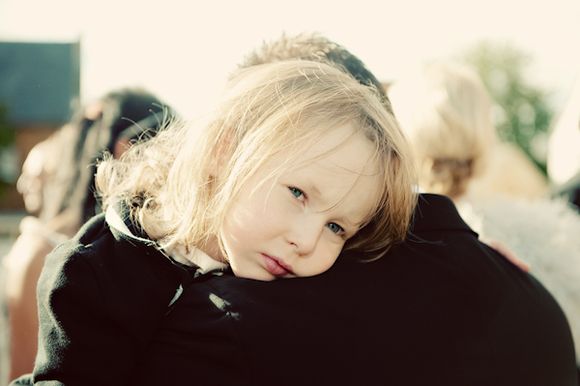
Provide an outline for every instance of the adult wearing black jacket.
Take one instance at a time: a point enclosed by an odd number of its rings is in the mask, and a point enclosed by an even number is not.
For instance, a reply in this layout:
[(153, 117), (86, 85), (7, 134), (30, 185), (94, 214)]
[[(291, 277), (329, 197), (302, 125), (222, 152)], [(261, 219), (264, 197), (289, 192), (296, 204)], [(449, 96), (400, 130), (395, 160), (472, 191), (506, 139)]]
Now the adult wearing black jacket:
[[(127, 236), (114, 231), (107, 233), (107, 226), (97, 217), (85, 230), (85, 235), (100, 233), (98, 243), (112, 243), (110, 262), (120, 259), (135, 271), (101, 278), (111, 292), (101, 312), (105, 313), (132, 298), (131, 307), (110, 326), (108, 345), (103, 343), (104, 336), (94, 336), (94, 326), (111, 317), (106, 315), (58, 312), (58, 294), (52, 293), (49, 308), (40, 308), (41, 326), (51, 326), (52, 337), (41, 342), (34, 377), (24, 378), (14, 384), (65, 385), (291, 385), (422, 385), (571, 386), (577, 384), (573, 343), (565, 317), (553, 299), (537, 281), (482, 243), (460, 218), (451, 202), (443, 196), (422, 195), (417, 210), (411, 239), (393, 248), (384, 258), (372, 263), (358, 263), (343, 255), (331, 270), (318, 277), (264, 282), (242, 279), (220, 271), (197, 275), (190, 286), (192, 275), (144, 245), (127, 238), (125, 243), (111, 242)], [(79, 344), (66, 358), (57, 354), (61, 341), (54, 336), (73, 339)], [(77, 284), (73, 275), (59, 287), (59, 291), (74, 291)], [(167, 308), (178, 282), (186, 286), (179, 299)], [(78, 293), (79, 311), (83, 301), (101, 290)], [(141, 280), (149, 285), (127, 286), (133, 280)], [(154, 275), (138, 277), (145, 272), (158, 272)], [(44, 280), (51, 278), (49, 270), (43, 275)], [(87, 269), (100, 270), (88, 262)], [(49, 320), (58, 314), (62, 320)], [(133, 363), (127, 358), (141, 358)]]
[(530, 275), (522, 271), (479, 240), (458, 215), (454, 206), (445, 196), (421, 195), (411, 238), (393, 249), (387, 256), (373, 263), (356, 263), (344, 255), (331, 270), (316, 278), (285, 280), (268, 283), (240, 279), (230, 276), (206, 278), (206, 301), (214, 315), (204, 322), (207, 331), (200, 335), (198, 325), (187, 323), (197, 318), (201, 300), (198, 285), (187, 289), (164, 320), (153, 342), (133, 374), (134, 384), (145, 385), (165, 384), (244, 385), (380, 385), (511, 386), (520, 385), (571, 386), (577, 384), (573, 343), (565, 317), (549, 293)]

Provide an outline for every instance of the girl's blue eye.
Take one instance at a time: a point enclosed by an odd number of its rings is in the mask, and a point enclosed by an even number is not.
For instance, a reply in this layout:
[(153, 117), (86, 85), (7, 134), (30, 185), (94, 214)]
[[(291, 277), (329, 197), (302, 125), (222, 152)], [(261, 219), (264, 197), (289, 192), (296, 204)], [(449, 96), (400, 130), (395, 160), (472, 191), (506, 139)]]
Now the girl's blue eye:
[(330, 223), (326, 226), (334, 233), (340, 235), (344, 233), (345, 231), (341, 226), (335, 223)]
[(304, 198), (304, 194), (303, 191), (295, 187), (288, 187), (288, 188), (293, 196), (298, 199), (302, 199)]

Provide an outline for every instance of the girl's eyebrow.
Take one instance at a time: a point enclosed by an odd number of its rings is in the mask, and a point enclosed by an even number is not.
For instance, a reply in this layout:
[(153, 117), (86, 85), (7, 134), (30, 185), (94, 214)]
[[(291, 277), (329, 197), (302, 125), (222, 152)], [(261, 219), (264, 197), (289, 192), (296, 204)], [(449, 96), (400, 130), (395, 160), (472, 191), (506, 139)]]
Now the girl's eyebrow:
[(339, 220), (343, 222), (349, 227), (355, 228), (359, 229), (362, 224), (366, 222), (363, 220), (359, 222), (353, 222), (348, 219), (349, 218), (344, 217)]
[[(310, 197), (314, 197), (318, 199), (323, 199), (322, 194), (313, 181), (307, 181), (304, 187), (306, 188), (307, 192)], [(351, 221), (349, 218), (343, 216), (338, 219), (339, 222), (344, 223), (348, 227), (354, 228), (358, 229), (366, 220), (364, 219), (360, 221), (356, 222)]]
[(322, 194), (315, 184), (311, 181), (309, 181), (307, 185), (307, 187), (311, 196), (314, 196), (320, 199), (321, 197), (322, 199)]

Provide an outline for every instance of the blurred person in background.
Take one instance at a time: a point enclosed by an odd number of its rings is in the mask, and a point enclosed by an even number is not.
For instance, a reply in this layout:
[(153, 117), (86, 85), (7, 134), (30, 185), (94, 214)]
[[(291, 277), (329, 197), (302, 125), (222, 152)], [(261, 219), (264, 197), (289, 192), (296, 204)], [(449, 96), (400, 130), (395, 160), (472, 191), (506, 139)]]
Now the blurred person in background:
[(31, 371), (36, 353), (38, 322), (36, 299), (36, 285), (46, 255), (57, 245), (74, 235), (85, 221), (100, 211), (100, 205), (94, 193), (94, 175), (96, 163), (106, 152), (119, 156), (135, 139), (154, 135), (158, 128), (171, 113), (157, 97), (145, 90), (128, 88), (111, 91), (78, 111), (71, 120), (47, 139), (35, 145), (26, 158), (16, 186), (22, 195), (26, 209), (31, 215), (24, 218), (20, 225), (20, 235), (2, 261), (5, 271), (4, 289), (7, 306), (10, 348), (9, 361), (9, 380)]
[[(548, 190), (547, 182), (539, 170), (516, 145), (498, 140), (492, 121), (492, 101), (479, 77), (472, 70), (458, 64), (446, 63), (434, 63), (427, 66), (423, 73), (411, 74), (392, 85), (389, 95), (402, 101), (398, 107), (398, 116), (406, 123), (417, 154), (423, 187), (430, 191), (448, 195), (452, 198), (471, 197), (475, 200), (499, 195), (517, 198), (532, 198), (545, 197)], [(416, 103), (411, 104), (412, 97)], [(419, 133), (423, 136), (420, 140)]]
[[(409, 138), (415, 154), (419, 175), (420, 188), (427, 192), (447, 195), (454, 200), (463, 218), (484, 239), (497, 241), (523, 259), (531, 266), (531, 272), (549, 289), (563, 309), (570, 323), (576, 344), (576, 351), (580, 352), (580, 246), (580, 216), (563, 201), (544, 198), (533, 199), (501, 193), (491, 187), (484, 196), (471, 186), (479, 175), (484, 174), (497, 144), (495, 130), (491, 122), (491, 100), (478, 75), (469, 68), (453, 63), (433, 63), (411, 79), (398, 81), (390, 89), (389, 96), (403, 130)], [(502, 169), (510, 170), (510, 174), (527, 173), (519, 164), (503, 160)], [(517, 179), (522, 191), (527, 190), (526, 178)]]

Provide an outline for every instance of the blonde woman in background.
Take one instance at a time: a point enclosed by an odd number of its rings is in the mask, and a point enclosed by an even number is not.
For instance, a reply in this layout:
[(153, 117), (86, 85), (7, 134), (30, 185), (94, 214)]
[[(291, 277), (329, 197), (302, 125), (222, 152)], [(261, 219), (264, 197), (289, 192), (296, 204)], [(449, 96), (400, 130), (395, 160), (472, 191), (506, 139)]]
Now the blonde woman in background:
[(422, 187), (429, 191), (444, 194), (456, 198), (467, 195), (475, 199), (493, 196), (498, 194), (515, 197), (534, 198), (543, 197), (547, 192), (547, 181), (519, 148), (512, 144), (499, 141), (492, 123), (492, 102), (483, 84), (476, 74), (466, 67), (449, 63), (436, 63), (426, 67), (423, 72), (412, 78), (393, 84), (390, 94), (397, 104), (397, 117), (406, 125), (406, 131), (413, 143), (414, 150), (419, 160)]
[[(484, 180), (477, 181), (477, 177), (485, 174), (497, 145), (495, 130), (491, 121), (491, 100), (477, 74), (470, 69), (453, 63), (436, 63), (428, 66), (412, 80), (403, 80), (394, 84), (389, 93), (395, 113), (411, 143), (419, 172), (420, 187), (427, 192), (447, 195), (454, 200), (463, 218), (485, 239), (497, 241), (531, 265), (531, 271), (552, 293), (564, 310), (571, 325), (576, 344), (576, 351), (580, 352), (580, 239), (580, 216), (563, 202), (540, 198), (530, 199), (521, 195), (503, 193), (501, 187), (486, 187), (487, 195), (478, 192)], [(528, 172), (517, 162), (512, 164), (511, 159), (499, 166), (522, 181), (533, 181), (518, 174)], [(525, 192), (529, 185), (520, 181), (520, 191)], [(530, 184), (530, 190), (535, 189), (535, 184)]]

